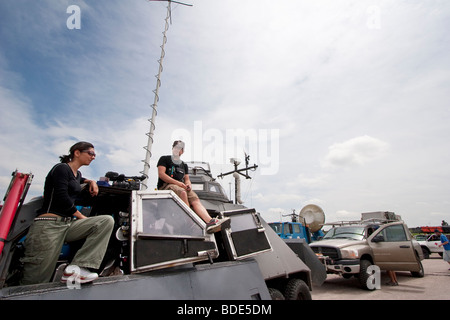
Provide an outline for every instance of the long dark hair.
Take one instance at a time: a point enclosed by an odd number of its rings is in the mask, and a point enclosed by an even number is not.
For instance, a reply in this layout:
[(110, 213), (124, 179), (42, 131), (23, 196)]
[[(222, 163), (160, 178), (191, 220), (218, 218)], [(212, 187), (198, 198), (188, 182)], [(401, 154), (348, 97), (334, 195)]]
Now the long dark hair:
[(71, 161), (73, 159), (75, 150), (79, 150), (81, 152), (88, 150), (91, 148), (94, 148), (93, 144), (92, 144), (88, 142), (82, 141), (75, 144), (70, 148), (69, 153), (68, 155), (63, 155), (59, 157), (61, 163), (67, 163)]

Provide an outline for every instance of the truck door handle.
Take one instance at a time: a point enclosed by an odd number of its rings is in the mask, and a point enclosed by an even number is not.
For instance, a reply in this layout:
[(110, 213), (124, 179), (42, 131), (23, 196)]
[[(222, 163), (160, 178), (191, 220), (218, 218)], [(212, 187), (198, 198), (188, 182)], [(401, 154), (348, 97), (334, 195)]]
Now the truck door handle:
[(408, 245), (401, 245), (400, 248), (410, 248), (410, 246)]

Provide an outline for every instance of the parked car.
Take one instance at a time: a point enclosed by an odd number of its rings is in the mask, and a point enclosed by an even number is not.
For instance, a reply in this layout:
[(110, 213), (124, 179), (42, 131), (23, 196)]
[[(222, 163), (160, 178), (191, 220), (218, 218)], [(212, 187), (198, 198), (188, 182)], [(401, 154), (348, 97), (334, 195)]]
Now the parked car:
[(397, 216), (391, 212), (373, 212), (362, 214), (362, 219), (357, 221), (339, 222), (326, 224), (335, 226), (319, 241), (309, 245), (325, 265), (328, 273), (339, 274), (346, 278), (354, 276), (358, 278), (362, 288), (370, 290), (376, 289), (368, 282), (370, 275), (370, 266), (377, 265), (381, 270), (410, 271), (413, 277), (424, 277), (424, 271), (421, 261), (423, 257), (422, 250), (417, 241), (412, 237), (406, 224)]
[[(441, 244), (440, 237), (434, 234), (420, 234), (415, 236), (415, 238), (421, 246), (423, 254), (425, 259), (429, 258), (430, 254), (434, 253), (438, 253), (442, 258), (443, 254), (443, 247), (439, 247), (438, 245)], [(448, 238), (450, 237), (447, 233), (446, 237)]]

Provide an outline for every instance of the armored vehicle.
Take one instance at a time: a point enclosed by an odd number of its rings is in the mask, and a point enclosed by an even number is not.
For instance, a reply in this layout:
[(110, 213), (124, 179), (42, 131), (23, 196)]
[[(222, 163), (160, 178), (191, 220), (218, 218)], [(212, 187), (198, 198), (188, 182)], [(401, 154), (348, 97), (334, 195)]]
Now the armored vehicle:
[[(252, 209), (253, 218), (265, 233), (272, 249), (253, 256), (258, 264), (272, 296), (276, 299), (284, 297), (289, 300), (298, 299), (311, 299), (312, 282), (318, 285), (322, 284), (326, 277), (325, 271), (315, 255), (304, 239), (289, 239), (289, 242), (283, 241), (262, 217)], [(213, 216), (223, 210), (223, 217), (231, 217), (231, 228), (220, 234), (216, 234), (216, 240), (220, 243), (225, 239), (225, 247), (234, 247), (234, 239), (241, 239), (245, 246), (259, 247), (264, 243), (257, 239), (262, 236), (252, 237), (244, 233), (238, 238), (239, 231), (246, 228), (242, 217), (240, 221), (241, 225), (233, 228), (233, 223), (239, 215), (240, 209), (245, 213), (246, 207), (238, 203), (234, 204), (227, 196), (224, 190), (211, 173), (209, 164), (205, 162), (187, 162), (189, 169), (189, 174), (192, 185), (208, 212)], [(240, 254), (228, 253), (229, 258), (241, 260)], [(255, 239), (252, 244), (250, 239)], [(236, 166), (234, 171), (238, 171)]]
[(5, 198), (0, 217), (2, 248), (0, 259), (0, 299), (209, 299), (311, 299), (311, 272), (307, 265), (279, 238), (255, 210), (231, 203), (220, 185), (211, 176), (207, 164), (201, 166), (191, 166), (191, 180), (197, 193), (212, 216), (230, 217), (229, 223), (223, 226), (221, 232), (206, 234), (206, 224), (172, 191), (141, 191), (139, 185), (140, 177), (128, 177), (121, 175), (109, 175), (114, 181), (102, 186), (99, 182), (99, 195), (92, 198), (86, 193), (77, 203), (81, 212), (87, 216), (108, 214), (113, 216), (115, 225), (102, 266), (98, 272), (102, 277), (92, 283), (81, 285), (75, 281), (64, 284), (60, 283), (62, 272), (77, 250), (77, 242), (64, 245), (51, 283), (22, 286), (19, 282), (21, 277), (21, 267), (20, 258), (24, 253), (23, 240), (43, 201), (42, 197), (33, 198), (29, 202), (23, 203), (33, 175), (15, 172)]

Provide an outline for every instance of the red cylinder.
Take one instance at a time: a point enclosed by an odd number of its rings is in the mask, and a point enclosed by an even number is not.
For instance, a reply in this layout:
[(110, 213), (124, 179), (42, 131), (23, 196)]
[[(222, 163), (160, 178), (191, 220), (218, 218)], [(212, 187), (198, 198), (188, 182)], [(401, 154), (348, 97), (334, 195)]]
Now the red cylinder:
[(8, 235), (13, 221), (23, 193), (29, 177), (29, 174), (26, 174), (15, 172), (15, 176), (13, 177), (13, 181), (10, 188), (0, 213), (0, 257), (4, 247), (4, 244)]

